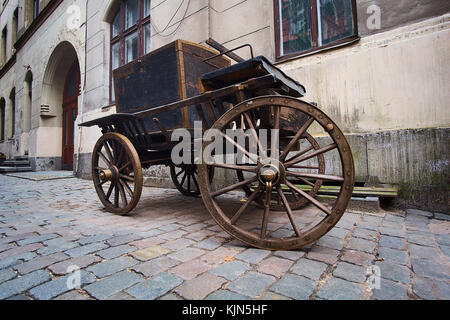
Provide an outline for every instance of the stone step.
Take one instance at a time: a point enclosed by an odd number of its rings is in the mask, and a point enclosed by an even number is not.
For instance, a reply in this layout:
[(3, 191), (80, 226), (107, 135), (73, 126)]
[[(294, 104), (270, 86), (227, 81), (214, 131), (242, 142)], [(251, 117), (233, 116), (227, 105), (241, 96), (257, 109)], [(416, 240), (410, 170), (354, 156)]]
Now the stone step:
[(32, 170), (32, 168), (28, 166), (29, 167), (9, 167), (1, 166), (0, 169), (0, 173), (6, 173), (23, 172), (31, 172)]
[(15, 155), (14, 160), (19, 161), (27, 161), (29, 160), (28, 156), (16, 156)]
[(28, 167), (30, 166), (30, 162), (27, 160), (8, 160), (3, 162), (2, 166), (7, 167)]

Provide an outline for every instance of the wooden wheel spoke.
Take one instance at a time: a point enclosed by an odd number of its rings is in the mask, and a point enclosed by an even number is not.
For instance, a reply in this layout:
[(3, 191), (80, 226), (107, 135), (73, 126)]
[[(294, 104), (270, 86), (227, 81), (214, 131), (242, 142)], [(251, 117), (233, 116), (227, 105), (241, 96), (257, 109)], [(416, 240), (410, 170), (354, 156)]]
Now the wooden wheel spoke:
[(119, 172), (121, 172), (132, 164), (129, 160), (125, 165), (120, 168), (119, 167)]
[(342, 177), (330, 175), (318, 174), (303, 173), (299, 172), (294, 172), (286, 171), (286, 174), (290, 176), (293, 176), (301, 178), (311, 178), (319, 180), (323, 180), (339, 182), (343, 182), (344, 180), (344, 178)]
[(106, 197), (105, 196), (106, 201), (109, 201), (109, 199), (111, 195), (114, 188), (114, 184), (112, 182), (107, 192)]
[(198, 192), (200, 190), (197, 179), (196, 180), (195, 173), (192, 174), (192, 179), (197, 189)]
[(240, 150), (251, 159), (256, 162), (259, 163), (259, 160), (257, 155), (252, 154), (244, 148), (237, 143), (232, 139), (225, 134), (226, 133), (221, 132), (221, 135), (228, 141)]
[(269, 219), (270, 209), (270, 205), (266, 205), (264, 209), (263, 220), (262, 219), (261, 233), (260, 235), (261, 239), (265, 239), (266, 238), (268, 221)]
[(192, 174), (190, 173), (188, 173), (187, 182), (188, 193), (192, 192), (191, 191), (191, 180)]
[(244, 171), (249, 172), (254, 172), (254, 174), (257, 170), (257, 167), (255, 166), (243, 166), (231, 164), (210, 163), (208, 163), (208, 164), (209, 166), (218, 167), (228, 169)]
[(291, 208), (288, 201), (285, 196), (280, 186), (278, 186), (277, 190), (279, 197), (283, 203), (284, 207), (285, 205), (286, 212), (297, 237), (300, 237), (301, 235), (300, 229), (299, 228), (294, 218), (294, 216)]
[(176, 178), (177, 178), (184, 172), (186, 171), (183, 169), (182, 169), (176, 174)]
[(120, 194), (120, 195), (122, 198), (124, 205), (125, 208), (128, 204), (123, 186), (120, 182), (120, 180), (118, 186)]
[(234, 225), (240, 217), (245, 211), (250, 204), (251, 204), (261, 191), (259, 188), (253, 192), (247, 200), (236, 213), (232, 218), (230, 221), (231, 224)]
[(117, 185), (118, 184), (115, 184), (114, 193), (114, 206), (115, 208), (119, 208), (119, 189)]
[(285, 163), (285, 167), (289, 167), (298, 163), (301, 162), (305, 161), (316, 156), (327, 152), (336, 148), (337, 148), (337, 145), (335, 144), (331, 144), (327, 146), (317, 150), (311, 153), (305, 155), (297, 159)]
[(293, 161), (293, 160), (298, 158), (299, 157), (312, 150), (314, 150), (314, 147), (312, 146), (309, 147), (296, 154), (287, 160), (286, 161), (287, 163)]
[(132, 199), (134, 195), (134, 194), (130, 187), (126, 182), (126, 181), (119, 180), (119, 182), (122, 186), (127, 192)]
[(308, 166), (304, 165), (302, 166), (292, 165), (294, 166), (290, 166), (290, 168), (295, 169), (307, 169), (316, 170), (320, 170), (320, 167), (318, 166)]
[(104, 144), (104, 148), (106, 152), (111, 164), (115, 163), (114, 162), (114, 158), (112, 154), (112, 152), (109, 144), (108, 141), (105, 141)]
[(107, 166), (111, 166), (111, 163), (101, 151), (98, 151), (97, 153), (100, 158), (104, 161)]
[(274, 106), (274, 129), (279, 129), (280, 123), (280, 119), (281, 107), (279, 106)]
[(186, 179), (187, 175), (187, 171), (184, 171), (184, 174), (180, 184), (182, 187)]
[(260, 155), (264, 157), (265, 159), (267, 156), (266, 151), (262, 145), (262, 144), (258, 136), (252, 121), (247, 113), (244, 113), (245, 120), (246, 120), (249, 125), (251, 133), (253, 137), (257, 144), (260, 151)]
[(286, 181), (286, 185), (293, 191), (291, 192), (297, 192), (322, 211), (328, 215), (331, 215), (332, 213), (330, 209), (325, 206), (317, 200), (310, 196), (309, 194), (298, 188), (294, 185), (288, 181)]
[(306, 122), (300, 129), (297, 133), (292, 139), (287, 146), (280, 157), (280, 161), (284, 161), (289, 152), (311, 125), (314, 121), (314, 117), (310, 117)]
[(232, 185), (224, 188), (215, 192), (212, 192), (211, 195), (212, 197), (216, 197), (223, 194), (236, 189), (247, 185), (256, 181), (257, 180), (257, 176), (253, 177), (238, 183)]
[(135, 181), (134, 177), (122, 174), (120, 174), (120, 178), (130, 182), (134, 182)]
[(121, 147), (120, 146), (120, 150), (119, 155), (117, 159), (116, 165), (119, 166), (120, 166), (120, 165), (122, 162), (123, 157), (125, 154), (125, 148)]
[(105, 170), (108, 168), (104, 168), (97, 166), (94, 168), (99, 171)]

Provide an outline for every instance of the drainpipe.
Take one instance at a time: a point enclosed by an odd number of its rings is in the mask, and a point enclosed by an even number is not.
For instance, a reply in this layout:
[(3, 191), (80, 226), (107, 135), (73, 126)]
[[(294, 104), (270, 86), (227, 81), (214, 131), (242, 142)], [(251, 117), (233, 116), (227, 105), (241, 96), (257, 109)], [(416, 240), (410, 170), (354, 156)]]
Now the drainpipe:
[[(89, 0), (86, 0), (85, 13), (85, 43), (84, 54), (85, 58), (84, 63), (84, 68), (83, 87), (81, 93), (81, 103), (79, 117), (81, 123), (83, 120), (84, 105), (84, 101), (86, 85), (87, 60), (87, 34), (88, 30), (87, 28), (88, 10), (88, 6)], [(79, 129), (79, 138), (78, 143), (77, 158), (76, 163), (75, 174), (78, 174), (80, 159), (81, 148), (82, 134), (83, 127), (78, 127)]]

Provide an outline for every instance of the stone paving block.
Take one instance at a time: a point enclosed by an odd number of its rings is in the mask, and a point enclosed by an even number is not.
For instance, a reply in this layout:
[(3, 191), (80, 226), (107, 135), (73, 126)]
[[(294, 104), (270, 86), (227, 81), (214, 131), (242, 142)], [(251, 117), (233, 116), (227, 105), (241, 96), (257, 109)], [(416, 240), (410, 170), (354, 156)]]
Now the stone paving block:
[(403, 251), (386, 247), (380, 247), (378, 250), (378, 258), (383, 259), (387, 262), (392, 263), (403, 265), (407, 265), (408, 261), (408, 255), (406, 251)]
[(416, 215), (424, 217), (431, 218), (433, 217), (433, 213), (426, 211), (415, 209), (407, 209), (406, 212), (407, 218), (410, 215)]
[(441, 245), (450, 246), (450, 235), (448, 234), (436, 234), (435, 237), (437, 243)]
[[(68, 274), (68, 275), (61, 277), (45, 283), (34, 288), (30, 290), (30, 295), (39, 300), (49, 300), (55, 297), (74, 289), (74, 283), (72, 282), (73, 278), (73, 274)], [(96, 280), (95, 276), (81, 269), (80, 274), (80, 286), (91, 283), (95, 282)]]
[(372, 264), (372, 262), (375, 258), (375, 256), (371, 254), (364, 252), (353, 250), (346, 250), (343, 255), (341, 259), (343, 261), (362, 266), (367, 266)]
[(195, 243), (194, 241), (188, 239), (182, 238), (179, 239), (171, 241), (169, 241), (161, 245), (161, 246), (169, 249), (173, 251), (178, 250), (180, 250), (191, 245)]
[(209, 273), (205, 273), (200, 276), (191, 280), (186, 281), (181, 285), (173, 290), (178, 294), (186, 299), (193, 300), (198, 300), (203, 299), (211, 293), (215, 291), (221, 287), (226, 281), (225, 279), (215, 276)]
[(293, 299), (283, 295), (270, 291), (265, 291), (259, 296), (254, 300), (293, 300)]
[(272, 275), (278, 278), (282, 277), (290, 268), (293, 264), (293, 262), (289, 260), (277, 257), (269, 257), (260, 262), (258, 266), (257, 271), (267, 274)]
[(146, 262), (142, 263), (131, 268), (133, 270), (136, 272), (143, 274), (145, 277), (149, 277), (154, 275), (168, 270), (168, 269), (177, 265), (180, 263), (178, 260), (172, 259), (166, 256), (161, 256), (163, 257), (156, 258)]
[(405, 231), (402, 229), (397, 229), (385, 227), (381, 227), (380, 226), (379, 231), (382, 235), (385, 235), (393, 237), (398, 237), (402, 238), (405, 237)]
[(2, 283), (11, 279), (17, 276), (16, 275), (16, 274), (12, 268), (8, 269), (6, 269), (0, 270), (0, 283)]
[(422, 235), (408, 233), (407, 237), (407, 241), (410, 243), (418, 245), (425, 246), (434, 247), (435, 245), (434, 239), (431, 237), (422, 236)]
[(23, 246), (29, 244), (31, 244), (41, 242), (59, 237), (57, 234), (46, 234), (44, 235), (36, 236), (25, 239), (17, 242), (19, 244), (17, 245)]
[(219, 247), (220, 247), (221, 243), (216, 238), (212, 237), (211, 237), (197, 243), (195, 246), (202, 249), (209, 250), (213, 250)]
[(25, 253), (14, 255), (0, 260), (0, 269), (4, 269), (6, 268), (15, 266), (22, 263), (24, 261), (28, 261), (36, 257), (37, 255), (33, 252), (25, 252)]
[(405, 219), (404, 216), (397, 215), (393, 214), (387, 213), (384, 218), (384, 220), (397, 222), (399, 223), (404, 222)]
[(120, 246), (111, 247), (101, 251), (98, 251), (96, 254), (106, 259), (112, 259), (123, 255), (138, 250), (134, 247), (129, 245), (118, 245)]
[(65, 254), (60, 252), (61, 253), (56, 253), (52, 255), (46, 256), (40, 256), (34, 259), (15, 266), (14, 269), (23, 275), (39, 269), (43, 269), (50, 265), (54, 264), (67, 259), (69, 258), (69, 256)]
[(118, 272), (136, 265), (138, 261), (130, 257), (126, 257), (122, 256), (114, 259), (105, 261), (101, 263), (96, 264), (86, 269), (88, 271), (93, 273), (96, 277), (101, 278), (111, 275)]
[(254, 298), (258, 296), (277, 280), (272, 276), (266, 275), (259, 273), (251, 271), (245, 275), (235, 280), (228, 285), (227, 289), (249, 297)]
[(214, 235), (217, 233), (215, 232), (210, 230), (204, 229), (199, 231), (185, 235), (185, 237), (196, 241), (200, 241), (212, 235)]
[(337, 278), (331, 277), (325, 284), (317, 293), (317, 297), (329, 300), (361, 300), (364, 296), (364, 291), (361, 286), (355, 283), (344, 280)]
[(23, 294), (19, 294), (19, 295), (14, 296), (7, 299), (5, 300), (18, 301), (27, 301), (32, 300), (31, 298)]
[(142, 239), (143, 238), (138, 235), (134, 234), (129, 234), (125, 235), (113, 237), (112, 237), (105, 242), (111, 246), (117, 246), (129, 243), (130, 242)]
[(304, 251), (278, 251), (274, 252), (274, 255), (291, 260), (295, 261), (305, 256), (306, 252)]
[(450, 246), (446, 246), (440, 245), (439, 247), (443, 253), (443, 254), (449, 258), (450, 258)]
[(71, 241), (63, 241), (57, 244), (46, 245), (48, 246), (41, 248), (37, 251), (38, 254), (43, 255), (49, 255), (60, 252), (66, 251), (70, 249), (72, 249), (76, 247), (79, 247), (79, 244), (75, 242)]
[(146, 239), (144, 238), (154, 237), (163, 233), (164, 233), (164, 231), (157, 229), (154, 229), (146, 231), (137, 233), (140, 237)]
[(48, 268), (53, 274), (58, 275), (64, 275), (68, 273), (68, 269), (71, 267), (77, 267), (81, 269), (82, 269), (89, 266), (93, 264), (101, 261), (101, 258), (94, 255), (85, 255), (87, 256), (83, 256), (75, 258), (74, 258), (57, 263), (50, 266)]
[(168, 232), (176, 230), (182, 227), (183, 227), (183, 226), (177, 223), (171, 223), (173, 224), (169, 224), (159, 227), (159, 229), (165, 232)]
[(345, 262), (339, 262), (336, 268), (333, 272), (333, 275), (338, 278), (341, 278), (345, 280), (354, 282), (361, 283), (365, 282), (367, 277), (366, 272), (367, 268), (365, 267), (352, 264)]
[(428, 259), (434, 260), (438, 260), (440, 259), (440, 255), (439, 251), (435, 248), (422, 246), (411, 244), (408, 245), (410, 252), (410, 254), (411, 258)]
[(0, 252), (6, 251), (7, 250), (12, 249), (18, 247), (14, 244), (10, 243), (8, 244), (4, 244), (0, 245)]
[(379, 242), (379, 246), (382, 247), (386, 247), (394, 249), (401, 250), (405, 248), (405, 242), (403, 238), (400, 238), (383, 235), (380, 239)]
[(165, 300), (170, 301), (183, 300), (182, 298), (173, 293), (169, 293), (159, 298), (158, 300)]
[(165, 233), (159, 236), (161, 238), (167, 240), (174, 240), (180, 238), (184, 235), (188, 233), (187, 232), (182, 230), (176, 230), (174, 231), (170, 231), (172, 232)]
[(184, 227), (183, 226), (183, 230), (190, 232), (195, 232), (200, 230), (206, 227), (207, 227), (207, 225), (203, 223), (199, 223), (191, 225)]
[(448, 280), (450, 279), (450, 267), (444, 263), (422, 259), (416, 259), (412, 258), (411, 261), (412, 269), (415, 274), (420, 277), (429, 278)]
[(78, 292), (77, 290), (73, 290), (58, 296), (52, 300), (74, 301), (79, 300), (92, 300), (91, 298)]
[(195, 248), (186, 248), (179, 251), (174, 252), (168, 255), (171, 258), (178, 260), (182, 262), (186, 262), (194, 259), (204, 254), (205, 252), (206, 251)]
[(344, 244), (344, 240), (338, 238), (325, 235), (316, 242), (316, 245), (322, 246), (337, 250), (341, 250), (343, 248)]
[(379, 300), (408, 300), (408, 288), (401, 284), (385, 279), (381, 279), (380, 284), (380, 289), (373, 289), (373, 293), (370, 299)]
[(227, 262), (212, 270), (210, 270), (210, 273), (214, 274), (214, 275), (222, 277), (232, 281), (236, 279), (243, 274), (249, 270), (251, 270), (251, 268), (249, 264), (239, 261), (234, 260), (236, 261), (233, 261)]
[(112, 295), (117, 293), (130, 287), (139, 282), (141, 282), (145, 279), (135, 273), (126, 271), (122, 271), (113, 275), (88, 285), (84, 289), (92, 296), (97, 299), (105, 299)]
[(144, 249), (149, 247), (156, 246), (165, 242), (166, 241), (157, 237), (154, 237), (150, 238), (134, 241), (128, 244), (138, 248), (139, 249)]
[(305, 258), (301, 258), (291, 269), (291, 272), (295, 273), (295, 274), (303, 276), (313, 280), (318, 280), (325, 271), (327, 269), (327, 265), (323, 263), (311, 260)]
[(372, 241), (376, 241), (377, 239), (377, 232), (373, 230), (370, 230), (357, 228), (353, 231), (353, 237), (365, 239)]
[(342, 239), (343, 239), (348, 235), (349, 231), (348, 229), (338, 228), (340, 227), (334, 227), (334, 228), (330, 230), (327, 234), (327, 235)]
[(93, 243), (86, 245), (73, 248), (66, 251), (64, 252), (74, 258), (77, 257), (83, 256), (91, 253), (99, 251), (108, 247), (107, 245), (103, 243), (97, 242), (98, 243)]
[(250, 263), (253, 264), (259, 263), (259, 262), (270, 254), (270, 252), (271, 251), (252, 248), (250, 248), (236, 255), (236, 258)]
[(5, 258), (22, 254), (30, 252), (33, 252), (39, 249), (44, 246), (40, 243), (33, 243), (35, 244), (31, 244), (14, 248), (0, 253), (0, 260), (4, 259)]
[(338, 260), (339, 251), (337, 250), (325, 247), (314, 245), (312, 247), (310, 252), (308, 252), (307, 257), (309, 259), (320, 261), (332, 265)]
[(142, 282), (126, 290), (126, 292), (137, 299), (144, 300), (153, 300), (165, 294), (180, 285), (183, 281), (182, 279), (174, 275), (167, 273), (163, 272), (156, 275), (150, 279), (144, 282)]
[(132, 252), (131, 255), (137, 259), (143, 261), (145, 261), (153, 259), (162, 255), (164, 255), (170, 252), (170, 250), (162, 247), (160, 246), (152, 246), (147, 248)]
[(317, 284), (313, 281), (304, 277), (290, 274), (286, 274), (273, 286), (272, 286), (271, 290), (284, 296), (297, 300), (308, 300), (312, 294), (316, 285)]
[(423, 299), (429, 300), (446, 299), (439, 296), (438, 287), (438, 283), (441, 283), (440, 282), (433, 279), (430, 279), (418, 277), (414, 277), (413, 282), (412, 289), (415, 294), (419, 297)]
[(43, 270), (40, 270), (33, 272), (19, 278), (16, 278), (0, 284), (0, 299), (4, 299), (20, 294), (25, 291), (29, 289), (47, 281), (51, 279), (49, 273)]
[(8, 236), (1, 238), (0, 239), (0, 244), (5, 244), (15, 242), (32, 237), (36, 236), (37, 235), (33, 232), (29, 232), (23, 233), (22, 232), (13, 236)]
[(236, 300), (249, 300), (250, 298), (246, 296), (230, 291), (226, 290), (217, 290), (209, 295), (206, 299), (207, 300), (225, 300), (229, 301)]
[(363, 239), (355, 238), (351, 238), (347, 244), (346, 246), (347, 248), (368, 253), (373, 253), (376, 247), (376, 242), (371, 241)]
[(107, 240), (111, 238), (111, 235), (105, 234), (97, 234), (93, 235), (80, 238), (78, 241), (81, 245), (85, 245), (97, 242), (101, 242)]
[(381, 277), (387, 279), (392, 280), (397, 282), (401, 282), (405, 284), (409, 284), (410, 280), (410, 275), (411, 273), (409, 268), (408, 267), (387, 262), (377, 262), (376, 265), (380, 267), (381, 273)]
[(435, 212), (434, 214), (434, 218), (438, 220), (449, 221), (450, 221), (450, 214), (440, 213)]
[(121, 291), (122, 292), (119, 292), (110, 296), (104, 300), (124, 301), (131, 300), (136, 300), (136, 298), (125, 292)]
[(185, 262), (184, 262), (169, 270), (170, 273), (176, 275), (181, 278), (185, 280), (190, 280), (207, 271), (211, 269), (213, 267), (198, 259), (194, 259), (196, 260), (192, 260)]

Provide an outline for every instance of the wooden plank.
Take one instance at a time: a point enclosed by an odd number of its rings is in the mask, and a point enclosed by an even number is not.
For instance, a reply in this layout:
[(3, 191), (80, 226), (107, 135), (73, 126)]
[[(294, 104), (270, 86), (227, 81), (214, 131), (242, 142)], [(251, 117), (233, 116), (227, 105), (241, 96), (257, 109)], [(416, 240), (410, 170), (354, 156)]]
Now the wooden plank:
[[(361, 187), (354, 187), (353, 194), (354, 196), (377, 197), (398, 197), (398, 190), (394, 188), (383, 188)], [(340, 186), (328, 186), (324, 185), (319, 189), (318, 194), (338, 195), (340, 191)], [(312, 187), (308, 185), (301, 185), (295, 184), (298, 188), (306, 192), (311, 191)], [(289, 191), (289, 187), (283, 186), (283, 190)]]

